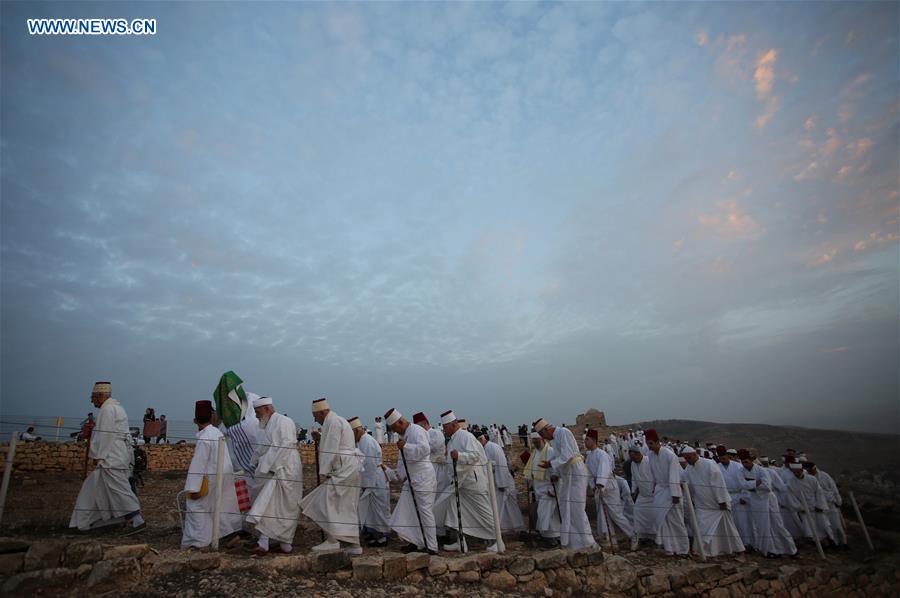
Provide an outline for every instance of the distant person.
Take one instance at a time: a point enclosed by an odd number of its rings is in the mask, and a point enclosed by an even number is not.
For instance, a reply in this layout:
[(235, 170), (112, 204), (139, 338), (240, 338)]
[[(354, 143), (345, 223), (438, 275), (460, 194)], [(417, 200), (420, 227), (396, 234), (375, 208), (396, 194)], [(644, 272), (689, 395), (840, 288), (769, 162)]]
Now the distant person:
[(145, 444), (150, 443), (151, 439), (147, 432), (148, 429), (147, 424), (149, 422), (155, 422), (157, 419), (155, 415), (154, 409), (148, 407), (145, 412), (143, 417), (144, 427), (144, 434), (143, 439)]
[(159, 435), (157, 438), (157, 444), (162, 443), (168, 444), (167, 435), (167, 425), (168, 423), (165, 415), (161, 415), (159, 421), (160, 422)]
[(663, 447), (658, 434), (655, 429), (649, 429), (644, 432), (648, 450), (648, 458), (654, 486), (654, 505), (656, 520), (660, 522), (656, 535), (656, 541), (668, 555), (685, 554), (689, 553), (689, 543), (685, 522), (682, 498), (681, 478), (682, 470), (674, 453), (668, 447)]
[(847, 549), (847, 537), (843, 525), (841, 514), (842, 499), (835, 482), (831, 476), (817, 467), (814, 463), (808, 462), (808, 473), (816, 478), (824, 494), (827, 508), (825, 511), (828, 521), (835, 537), (835, 541), (839, 548)]
[(127, 414), (119, 402), (111, 398), (111, 382), (96, 382), (91, 395), (91, 403), (100, 410), (93, 434), (95, 438), (90, 446), (89, 457), (95, 460), (96, 468), (85, 480), (78, 495), (69, 526), (85, 531), (130, 520), (133, 528), (127, 535), (144, 530), (146, 525), (141, 513), (139, 502), (130, 485), (129, 479), (134, 463), (134, 455), (129, 438)]
[(19, 440), (25, 442), (32, 442), (41, 440), (41, 438), (33, 434), (35, 430), (34, 426), (30, 426), (25, 432), (20, 433)]
[(787, 484), (788, 489), (787, 498), (790, 513), (795, 525), (799, 529), (802, 536), (809, 539), (817, 537), (824, 546), (830, 541), (834, 543), (834, 535), (825, 513), (827, 509), (826, 497), (816, 477), (808, 474), (803, 469), (811, 469), (798, 461), (788, 465), (793, 475)]
[(92, 412), (87, 414), (87, 418), (80, 423), (80, 431), (70, 435), (76, 438), (76, 440), (80, 440), (89, 441), (93, 429), (96, 423)]
[(379, 445), (384, 444), (385, 440), (384, 435), (384, 425), (380, 416), (375, 418), (375, 430), (374, 437), (376, 441)]
[(731, 496), (727, 490), (721, 469), (712, 460), (700, 458), (695, 449), (687, 446), (680, 450), (688, 465), (684, 471), (684, 478), (690, 488), (695, 513), (701, 538), (694, 538), (695, 542), (702, 542), (708, 556), (716, 556), (724, 554), (741, 553), (746, 550), (734, 523), (731, 507)]

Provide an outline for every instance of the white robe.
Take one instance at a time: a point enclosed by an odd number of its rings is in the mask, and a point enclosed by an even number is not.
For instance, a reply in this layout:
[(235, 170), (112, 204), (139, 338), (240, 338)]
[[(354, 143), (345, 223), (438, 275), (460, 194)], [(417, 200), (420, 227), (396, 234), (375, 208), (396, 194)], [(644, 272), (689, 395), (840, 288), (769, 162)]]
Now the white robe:
[(358, 509), (360, 526), (370, 528), (384, 534), (389, 533), (390, 505), (390, 490), (385, 472), (381, 467), (383, 461), (381, 445), (369, 434), (363, 434), (359, 441), (358, 446), (363, 455), (363, 468), (360, 474), (361, 492)]
[(654, 506), (653, 489), (653, 477), (648, 458), (644, 455), (640, 462), (632, 461), (631, 470), (631, 487), (632, 495), (637, 494), (637, 498), (634, 502), (634, 516), (633, 520), (636, 533), (640, 539), (656, 539), (657, 523)]
[(634, 503), (628, 483), (623, 477), (617, 476), (615, 477), (619, 487), (620, 500), (622, 504), (625, 515), (632, 524), (633, 529), (634, 527)]
[[(418, 424), (410, 423), (403, 436), (405, 444), (402, 450), (405, 457), (405, 464), (402, 455), (398, 455), (398, 473), (401, 478), (406, 478), (399, 498), (390, 519), (390, 526), (400, 538), (422, 549), (437, 550), (436, 529), (433, 505), (435, 500), (436, 484), (435, 470), (430, 460), (431, 447), (428, 433)], [(415, 496), (410, 492), (410, 485)], [(425, 538), (421, 537), (424, 529)]]
[(731, 498), (731, 503), (734, 516), (734, 521), (745, 546), (752, 546), (753, 538), (753, 526), (747, 492), (748, 488), (743, 478), (743, 467), (737, 460), (731, 460), (727, 467), (722, 463), (718, 464)]
[(510, 473), (507, 460), (502, 448), (493, 442), (487, 442), (484, 446), (486, 458), (492, 462), (495, 486), (497, 493), (497, 500), (502, 532), (512, 532), (525, 531), (525, 524), (518, 503), (517, 491), (513, 477)]
[(384, 436), (384, 426), (383, 421), (375, 422), (375, 440), (379, 445), (384, 444), (385, 439)]
[(847, 543), (847, 538), (842, 519), (841, 512), (842, 499), (839, 491), (832, 477), (825, 472), (817, 468), (817, 473), (815, 477), (818, 481), (824, 495), (826, 504), (828, 508), (825, 512), (830, 527), (837, 543), (842, 545)]
[(653, 477), (655, 518), (657, 523), (656, 543), (662, 546), (667, 553), (680, 554), (687, 554), (689, 550), (689, 543), (684, 520), (683, 503), (673, 504), (672, 497), (682, 497), (682, 490), (680, 485), (682, 469), (674, 453), (666, 447), (660, 447), (658, 454), (651, 450), (647, 457)]
[(277, 412), (272, 414), (264, 430), (265, 436), (253, 458), (255, 479), (260, 488), (246, 519), (260, 534), (281, 543), (292, 544), (300, 513), (299, 505), (303, 495), (303, 474), (300, 456), (297, 444), (295, 423), (288, 417)]
[(556, 428), (551, 444), (555, 454), (549, 463), (559, 471), (560, 478), (557, 489), (561, 519), (560, 534), (560, 543), (562, 547), (575, 550), (596, 545), (585, 509), (586, 495), (589, 474), (580, 454), (574, 437), (570, 430), (561, 426)]
[(795, 540), (805, 537), (803, 531), (797, 524), (790, 508), (790, 502), (788, 494), (788, 484), (793, 475), (788, 467), (783, 467), (769, 470), (774, 475), (770, 476), (779, 503), (781, 516), (785, 527)]
[[(482, 445), (469, 431), (460, 428), (453, 434), (447, 447), (448, 457), (454, 450), (459, 453), (456, 466), (463, 534), (488, 540), (495, 539), (494, 519), (490, 500), (486, 468), (489, 464)], [(443, 517), (445, 526), (455, 531), (459, 530), (459, 520), (457, 515), (456, 492), (443, 495), (435, 506), (436, 513)]]
[(319, 473), (323, 476), (322, 483), (304, 497), (300, 504), (303, 514), (314, 521), (329, 537), (331, 541), (339, 541), (359, 546), (359, 516), (358, 511), (360, 478), (358, 462), (355, 454), (356, 448), (354, 434), (348, 422), (331, 410), (323, 421), (319, 451)]
[[(538, 466), (541, 461), (550, 461), (554, 454), (552, 447), (546, 441), (541, 449), (536, 451), (530, 461), (530, 471), (526, 473), (526, 478), (530, 481), (537, 501), (536, 510), (536, 521), (535, 526), (542, 537), (551, 538), (560, 538), (560, 518), (556, 495), (550, 480), (552, 475), (558, 475), (555, 469), (544, 470)], [(536, 479), (541, 471), (544, 475), (544, 480)]]
[[(803, 535), (808, 538), (814, 538), (813, 526), (814, 525), (819, 542), (824, 542), (826, 538), (834, 539), (833, 533), (824, 512), (827, 508), (825, 496), (816, 478), (804, 472), (802, 478), (798, 478), (793, 474), (787, 485), (788, 490), (787, 497), (790, 514), (796, 526), (801, 530)], [(809, 512), (804, 512), (808, 506)], [(818, 508), (823, 512), (816, 512)]]
[[(187, 498), (183, 533), (181, 543), (182, 548), (202, 548), (210, 545), (212, 541), (215, 500), (218, 441), (223, 435), (220, 430), (210, 424), (196, 434), (197, 441), (187, 475), (184, 490), (191, 492), (199, 492), (205, 475), (208, 481), (208, 495), (195, 500)], [(223, 475), (218, 538), (223, 537), (240, 530), (242, 526), (242, 514), (239, 509), (234, 483), (234, 473), (229, 451), (225, 450), (222, 469)]]
[(101, 522), (107, 522), (140, 511), (140, 504), (129, 483), (134, 463), (134, 456), (126, 412), (115, 399), (109, 398), (102, 404), (90, 440), (89, 457), (98, 461), (96, 468), (83, 482), (68, 526), (84, 531)]
[[(699, 458), (694, 465), (688, 464), (683, 475), (689, 487), (696, 517), (706, 554), (710, 556), (743, 552), (745, 548), (734, 522), (731, 508), (731, 496), (727, 491), (721, 470), (716, 463), (709, 459)], [(720, 503), (724, 503), (729, 507), (725, 510), (720, 510)], [(694, 537), (694, 543), (700, 540)], [(699, 552), (695, 544), (695, 553)]]
[(632, 522), (625, 516), (624, 507), (621, 501), (619, 486), (615, 478), (613, 458), (605, 451), (596, 448), (588, 453), (586, 466), (591, 477), (589, 487), (593, 491), (595, 501), (597, 533), (605, 543), (608, 526), (607, 519), (614, 528), (609, 532), (614, 535), (617, 528), (629, 539), (635, 535)]

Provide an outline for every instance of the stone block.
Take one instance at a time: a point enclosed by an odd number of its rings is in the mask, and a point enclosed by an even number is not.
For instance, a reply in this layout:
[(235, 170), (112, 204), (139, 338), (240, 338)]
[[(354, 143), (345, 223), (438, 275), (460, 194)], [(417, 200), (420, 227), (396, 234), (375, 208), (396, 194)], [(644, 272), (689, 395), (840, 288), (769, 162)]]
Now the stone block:
[(569, 591), (574, 590), (579, 590), (581, 586), (581, 582), (575, 572), (571, 568), (565, 567), (559, 567), (553, 570), (556, 574), (554, 581), (551, 585), (555, 588)]
[(407, 573), (423, 569), (427, 569), (431, 559), (431, 555), (424, 553), (410, 553), (406, 555), (406, 569)]
[(584, 570), (584, 577), (586, 588), (591, 594), (602, 594), (606, 592), (606, 572), (605, 568), (599, 565), (591, 565)]
[(16, 539), (3, 537), (5, 538), (0, 538), (0, 554), (5, 554), (19, 552), (26, 552), (30, 546), (28, 542)]
[(415, 571), (408, 574), (404, 581), (410, 584), (414, 587), (418, 584), (421, 584), (424, 580), (424, 575), (419, 571)]
[(648, 593), (653, 594), (660, 594), (669, 591), (670, 587), (669, 576), (665, 573), (656, 573), (643, 579), (644, 586)]
[(352, 564), (352, 568), (353, 578), (360, 581), (376, 581), (382, 579), (383, 565), (383, 560), (381, 557), (367, 556), (353, 559)]
[(512, 591), (516, 588), (517, 580), (514, 576), (507, 571), (493, 571), (486, 576), (484, 583), (488, 588), (499, 591)]
[(161, 558), (154, 561), (149, 569), (151, 570), (154, 577), (163, 577), (171, 575), (181, 574), (189, 572), (191, 568), (188, 561), (175, 558)]
[(65, 549), (63, 561), (66, 566), (73, 567), (86, 563), (93, 563), (102, 559), (103, 555), (103, 549), (99, 542), (92, 541), (82, 541), (69, 544)]
[(0, 575), (5, 576), (21, 572), (23, 570), (25, 553), (23, 551), (18, 553), (14, 553), (0, 554)]
[(318, 573), (327, 573), (337, 571), (350, 565), (350, 557), (342, 550), (335, 551), (316, 553), (313, 565), (313, 570)]
[(682, 573), (674, 573), (669, 575), (669, 583), (672, 590), (677, 590), (687, 585), (687, 578), (686, 574)]
[(309, 567), (309, 563), (305, 555), (278, 555), (267, 561), (271, 568), (281, 573), (290, 574), (303, 574), (308, 572)]
[(514, 559), (507, 567), (508, 572), (513, 575), (524, 575), (530, 573), (536, 569), (536, 563), (534, 558), (523, 556), (521, 556)]
[(560, 567), (567, 565), (568, 560), (566, 551), (558, 549), (536, 553), (534, 556), (534, 564), (537, 569), (542, 570)]
[(121, 545), (108, 548), (104, 551), (102, 560), (112, 560), (126, 558), (141, 558), (149, 552), (149, 546), (146, 544), (137, 544), (135, 545)]
[(617, 555), (613, 555), (605, 558), (602, 566), (605, 570), (606, 583), (608, 590), (622, 592), (624, 593), (634, 588), (637, 583), (637, 577), (635, 571), (635, 567), (628, 561), (622, 557)]
[(76, 572), (70, 569), (62, 568), (50, 568), (52, 569), (37, 570), (20, 573), (6, 579), (2, 587), (3, 594), (10, 596), (16, 594), (30, 593), (38, 590), (45, 591), (49, 588), (59, 588), (73, 584), (76, 579)]
[(731, 598), (730, 592), (725, 588), (714, 588), (708, 594), (709, 598)]
[(751, 591), (755, 593), (766, 593), (770, 587), (769, 580), (759, 579), (753, 583), (751, 587)]
[(125, 558), (114, 560), (106, 560), (95, 563), (91, 572), (87, 580), (88, 587), (94, 587), (102, 584), (104, 588), (123, 588), (135, 582), (140, 578), (141, 570), (139, 561), (135, 558)]
[(387, 554), (383, 556), (383, 578), (388, 581), (397, 581), (403, 579), (407, 575), (406, 562), (406, 555)]
[(459, 572), (480, 571), (480, 569), (477, 556), (470, 556), (458, 558), (448, 559), (447, 563), (449, 572)]
[[(485, 556), (491, 556), (491, 566), (490, 568), (496, 571), (502, 570), (506, 570), (508, 566), (514, 559), (510, 556), (491, 553), (485, 553)], [(483, 571), (488, 570), (483, 567), (482, 568)], [(484, 560), (481, 561), (483, 564)]]
[(457, 581), (468, 583), (476, 583), (481, 581), (481, 577), (479, 571), (473, 570), (465, 570), (457, 573)]
[(722, 578), (723, 579), (718, 580), (718, 585), (721, 587), (727, 586), (733, 584), (742, 580), (743, 576), (741, 573), (735, 573)]
[(448, 560), (442, 557), (434, 557), (429, 560), (428, 573), (430, 577), (436, 577), (445, 574), (448, 569)]
[(191, 569), (197, 571), (213, 569), (220, 567), (221, 563), (221, 555), (216, 553), (200, 553), (191, 556), (189, 563)]
[[(353, 575), (353, 572), (348, 570), (342, 570), (334, 573), (334, 579), (338, 581), (347, 581), (351, 579)], [(352, 597), (352, 593), (350, 596)]]
[(24, 563), (24, 570), (29, 571), (41, 569), (47, 569), (59, 567), (65, 547), (65, 543), (60, 541), (42, 541), (32, 543), (25, 554)]

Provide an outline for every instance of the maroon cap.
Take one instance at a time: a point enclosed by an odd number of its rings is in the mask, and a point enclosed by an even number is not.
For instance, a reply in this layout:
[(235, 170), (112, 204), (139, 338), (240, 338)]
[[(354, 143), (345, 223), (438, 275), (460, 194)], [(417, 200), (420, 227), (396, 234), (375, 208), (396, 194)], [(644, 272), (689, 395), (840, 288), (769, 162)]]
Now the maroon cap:
[(195, 403), (195, 419), (202, 419), (207, 420), (211, 417), (213, 410), (212, 405), (212, 401), (208, 400), (202, 400)]
[(419, 412), (413, 415), (413, 423), (427, 422), (428, 420), (426, 415), (422, 412)]
[(659, 436), (656, 430), (652, 428), (645, 430), (644, 435), (646, 440), (651, 440), (657, 442), (660, 440)]

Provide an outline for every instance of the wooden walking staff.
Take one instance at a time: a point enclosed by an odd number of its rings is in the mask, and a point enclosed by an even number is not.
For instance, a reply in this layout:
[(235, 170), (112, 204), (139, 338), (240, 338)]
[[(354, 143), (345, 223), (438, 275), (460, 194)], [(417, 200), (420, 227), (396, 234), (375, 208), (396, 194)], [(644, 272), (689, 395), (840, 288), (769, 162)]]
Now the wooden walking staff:
[(457, 459), (453, 459), (453, 469), (454, 479), (453, 477), (455, 491), (458, 520), (458, 532), (459, 536), (458, 541), (460, 547), (460, 551), (464, 553), (467, 552), (467, 546), (463, 532), (463, 528), (461, 518), (461, 507), (459, 489), (457, 467)]
[(705, 562), (707, 558), (704, 542), (700, 529), (689, 488), (687, 482), (682, 482), (681, 484), (683, 491), (683, 499), (684, 505), (688, 510), (690, 517), (694, 536), (702, 561)]
[(602, 496), (602, 492), (600, 488), (595, 487), (594, 493), (595, 497), (600, 503), (600, 510), (602, 514), (606, 529), (606, 536), (607, 544), (611, 547), (611, 551), (615, 552), (616, 543), (612, 531), (609, 518), (606, 512), (606, 506)]
[[(319, 440), (320, 434), (318, 431), (314, 431), (313, 434), (314, 438), (315, 456), (315, 464), (316, 472), (317, 488), (321, 483), (320, 471), (319, 450)], [(325, 533), (323, 529), (320, 529), (320, 536), (323, 542), (325, 539)]]
[(408, 468), (404, 449), (400, 446), (400, 451), (406, 475), (410, 493), (412, 498), (420, 529), (423, 543), (427, 549), (427, 542), (423, 524), (421, 518), (421, 514), (418, 509), (416, 497), (411, 478), (410, 472)]
[(809, 517), (808, 524), (812, 532), (813, 536), (819, 555), (822, 559), (826, 559), (818, 533), (815, 517), (815, 511), (811, 512), (806, 499), (805, 495), (801, 490), (800, 495), (805, 512), (805, 514)]
[(868, 546), (871, 552), (875, 552), (874, 546), (871, 539), (854, 495), (852, 491), (848, 493), (856, 515), (861, 527)]

